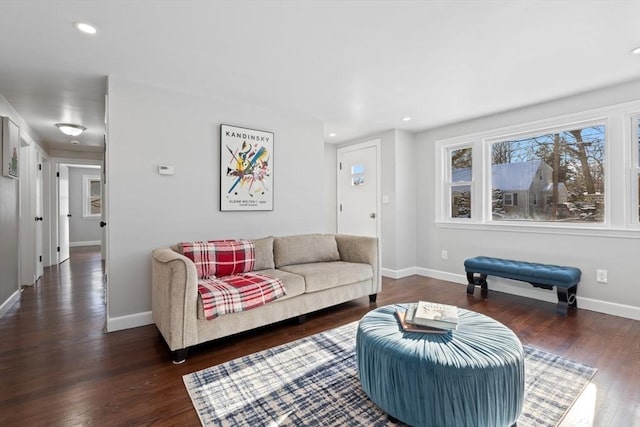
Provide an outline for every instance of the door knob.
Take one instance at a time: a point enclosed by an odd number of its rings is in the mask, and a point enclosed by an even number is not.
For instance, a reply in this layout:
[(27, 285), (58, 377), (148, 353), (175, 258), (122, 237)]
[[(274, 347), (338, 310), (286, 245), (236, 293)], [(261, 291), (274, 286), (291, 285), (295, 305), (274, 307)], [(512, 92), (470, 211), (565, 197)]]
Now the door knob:
[(370, 218), (374, 219), (376, 218), (376, 214), (373, 212), (369, 214)]
[(38, 221), (43, 221), (43, 217), (40, 217), (36, 216), (35, 219), (36, 223)]
[(107, 224), (106, 222), (102, 221), (100, 221), (100, 224), (99, 224), (101, 228), (105, 227)]
[(72, 217), (72, 214), (68, 213), (70, 214), (67, 214), (67, 217), (70, 217), (68, 218)]

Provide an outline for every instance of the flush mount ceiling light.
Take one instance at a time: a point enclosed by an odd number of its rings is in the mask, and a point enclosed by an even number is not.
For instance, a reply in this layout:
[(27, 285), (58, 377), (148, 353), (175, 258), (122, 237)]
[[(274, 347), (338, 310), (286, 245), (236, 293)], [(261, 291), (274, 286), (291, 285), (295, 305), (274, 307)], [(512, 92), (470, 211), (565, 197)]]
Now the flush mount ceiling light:
[(640, 55), (640, 46), (638, 47), (637, 47), (631, 50), (630, 53), (636, 55)]
[(331, 133), (330, 132), (329, 137), (335, 137), (336, 135), (336, 133)]
[(54, 126), (58, 127), (60, 131), (66, 135), (71, 136), (75, 136), (73, 137), (80, 135), (86, 128), (82, 126), (73, 124), (59, 123), (58, 123)]
[(88, 34), (92, 35), (97, 33), (97, 29), (92, 25), (87, 23), (81, 22), (76, 22), (74, 25), (78, 30), (86, 34)]
[(404, 117), (403, 116), (402, 121), (405, 121), (406, 122), (411, 120), (411, 117)]

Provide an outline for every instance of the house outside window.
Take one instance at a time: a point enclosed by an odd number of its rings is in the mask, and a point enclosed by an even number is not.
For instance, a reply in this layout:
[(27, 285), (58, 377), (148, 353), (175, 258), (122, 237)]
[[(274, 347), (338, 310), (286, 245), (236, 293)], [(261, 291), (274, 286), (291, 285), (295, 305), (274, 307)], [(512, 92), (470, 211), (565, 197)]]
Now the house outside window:
[(491, 144), (491, 165), (492, 221), (508, 220), (555, 222), (604, 222), (605, 180), (604, 168), (605, 162), (605, 125), (601, 123), (585, 126), (573, 127), (534, 134), (530, 136), (501, 140)]

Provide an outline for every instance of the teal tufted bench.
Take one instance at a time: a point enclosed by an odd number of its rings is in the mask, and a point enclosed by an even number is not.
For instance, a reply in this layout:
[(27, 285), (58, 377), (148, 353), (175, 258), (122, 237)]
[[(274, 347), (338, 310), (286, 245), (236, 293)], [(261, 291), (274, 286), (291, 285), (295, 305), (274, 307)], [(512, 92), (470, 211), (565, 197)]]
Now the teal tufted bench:
[(486, 277), (491, 276), (500, 277), (527, 282), (536, 287), (551, 289), (555, 286), (557, 291), (558, 299), (556, 312), (563, 316), (567, 316), (568, 306), (577, 310), (577, 303), (576, 296), (578, 283), (581, 277), (581, 269), (572, 267), (534, 263), (481, 256), (465, 260), (464, 264), (468, 281), (467, 294), (473, 294), (476, 286), (480, 286), (484, 296), (488, 291)]

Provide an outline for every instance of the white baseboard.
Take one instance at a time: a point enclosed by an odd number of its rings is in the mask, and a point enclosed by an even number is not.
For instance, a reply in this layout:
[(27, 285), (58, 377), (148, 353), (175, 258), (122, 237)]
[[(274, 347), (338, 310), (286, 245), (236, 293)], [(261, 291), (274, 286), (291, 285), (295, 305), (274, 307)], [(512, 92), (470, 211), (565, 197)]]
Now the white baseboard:
[(398, 279), (406, 277), (417, 274), (415, 266), (410, 268), (407, 268), (399, 270), (395, 270), (384, 268), (381, 269), (382, 276), (395, 279)]
[(20, 295), (21, 291), (20, 290), (16, 290), (7, 300), (0, 305), (0, 318), (4, 317), (4, 316), (9, 309), (20, 299)]
[(147, 312), (137, 313), (129, 315), (116, 317), (107, 317), (107, 324), (106, 328), (107, 332), (112, 332), (120, 330), (128, 329), (153, 324), (152, 314), (151, 310)]
[(416, 268), (416, 274), (422, 276), (429, 277), (441, 280), (462, 284), (467, 284), (466, 276), (442, 271), (423, 268)]
[(83, 241), (73, 242), (69, 242), (69, 247), (89, 246), (101, 245), (101, 240), (98, 240), (94, 241)]
[[(553, 303), (557, 303), (557, 294), (555, 289), (551, 290), (547, 290), (539, 288), (534, 288), (527, 283), (500, 278), (491, 278), (491, 282), (489, 286), (489, 291), (493, 290)], [(578, 296), (578, 308), (635, 320), (640, 320), (640, 307), (631, 306), (583, 297)], [(423, 276), (460, 284), (467, 286), (467, 282), (466, 275), (421, 268), (416, 268), (416, 274)]]
[(578, 307), (581, 309), (585, 309), (611, 315), (636, 320), (640, 320), (640, 308), (626, 305), (597, 300), (581, 297), (578, 301)]

